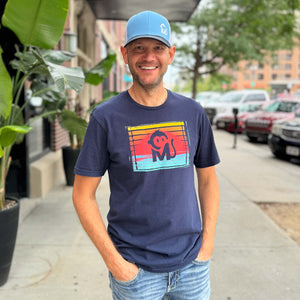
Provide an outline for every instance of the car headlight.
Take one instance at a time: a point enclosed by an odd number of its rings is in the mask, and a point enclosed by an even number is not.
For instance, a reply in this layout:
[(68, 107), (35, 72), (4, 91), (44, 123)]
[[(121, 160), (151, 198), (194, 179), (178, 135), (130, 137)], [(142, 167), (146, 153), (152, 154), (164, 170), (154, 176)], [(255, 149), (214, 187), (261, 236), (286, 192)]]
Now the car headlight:
[(272, 127), (271, 132), (273, 135), (280, 136), (282, 133), (282, 125), (280, 124), (274, 124)]

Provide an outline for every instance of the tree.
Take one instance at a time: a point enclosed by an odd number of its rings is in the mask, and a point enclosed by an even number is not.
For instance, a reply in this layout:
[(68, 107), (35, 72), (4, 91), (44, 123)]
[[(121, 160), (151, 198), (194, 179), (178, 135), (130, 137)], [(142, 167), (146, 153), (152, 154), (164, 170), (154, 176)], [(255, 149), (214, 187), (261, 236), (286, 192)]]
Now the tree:
[(292, 49), (295, 44), (299, 42), (299, 24), (297, 24), (297, 18), (296, 13), (300, 6), (300, 1), (296, 0), (283, 1), (273, 0), (211, 0), (204, 6), (200, 6), (187, 23), (183, 24), (175, 23), (171, 25), (175, 36), (177, 52), (174, 63), (175, 66), (180, 68), (186, 77), (192, 78), (193, 82), (193, 97), (195, 97), (197, 92), (197, 82), (199, 78), (205, 74), (210, 74), (215, 73), (223, 66), (236, 67), (238, 62), (244, 60), (250, 60), (263, 61), (266, 56), (274, 54), (278, 49)]

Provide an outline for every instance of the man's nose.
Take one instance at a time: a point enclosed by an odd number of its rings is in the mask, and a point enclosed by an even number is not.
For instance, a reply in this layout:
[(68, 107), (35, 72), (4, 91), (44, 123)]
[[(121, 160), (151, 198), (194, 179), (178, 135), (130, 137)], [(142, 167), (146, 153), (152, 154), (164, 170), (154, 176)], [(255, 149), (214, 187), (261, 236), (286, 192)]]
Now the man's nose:
[(143, 57), (148, 60), (152, 60), (154, 57), (154, 51), (151, 49), (146, 49), (144, 53)]

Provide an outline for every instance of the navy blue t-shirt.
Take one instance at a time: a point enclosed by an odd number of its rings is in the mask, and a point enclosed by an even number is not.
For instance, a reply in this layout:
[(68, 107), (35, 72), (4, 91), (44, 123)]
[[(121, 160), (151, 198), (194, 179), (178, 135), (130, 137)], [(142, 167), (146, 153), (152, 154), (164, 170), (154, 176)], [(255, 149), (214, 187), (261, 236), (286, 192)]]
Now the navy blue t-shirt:
[(201, 244), (201, 222), (194, 180), (194, 164), (198, 169), (216, 165), (219, 161), (210, 124), (202, 107), (195, 101), (169, 91), (167, 99), (160, 107), (149, 107), (141, 105), (135, 102), (126, 91), (98, 106), (91, 115), (83, 146), (74, 171), (78, 175), (96, 177), (103, 176), (108, 169), (111, 193), (110, 198), (110, 209), (108, 215), (108, 232), (117, 249), (125, 259), (148, 271), (157, 272), (171, 272), (188, 264), (197, 257)]

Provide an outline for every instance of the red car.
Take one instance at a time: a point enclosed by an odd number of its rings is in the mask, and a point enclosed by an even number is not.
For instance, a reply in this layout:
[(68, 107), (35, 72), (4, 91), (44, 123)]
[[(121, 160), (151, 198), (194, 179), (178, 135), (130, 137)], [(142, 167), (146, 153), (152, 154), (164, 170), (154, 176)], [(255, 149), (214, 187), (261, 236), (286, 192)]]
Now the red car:
[[(259, 110), (263, 107), (264, 107), (271, 102), (267, 101), (269, 102), (263, 102), (259, 101), (261, 102), (252, 102), (246, 103), (242, 105), (238, 108), (238, 115), (237, 113), (238, 123), (237, 132), (242, 133), (243, 131), (244, 123), (246, 119)], [(216, 125), (217, 129), (223, 129), (229, 132), (233, 133), (235, 130), (235, 117), (233, 113), (226, 113), (222, 114), (219, 114), (214, 120), (214, 124)]]
[(251, 141), (255, 142), (261, 139), (263, 142), (267, 142), (268, 136), (271, 131), (274, 121), (286, 119), (290, 119), (294, 117), (296, 109), (300, 106), (300, 99), (292, 99), (283, 99), (272, 101), (273, 102), (262, 109), (262, 110), (257, 112), (250, 117), (246, 119), (245, 124), (245, 130), (244, 128), (245, 133), (249, 139)]

